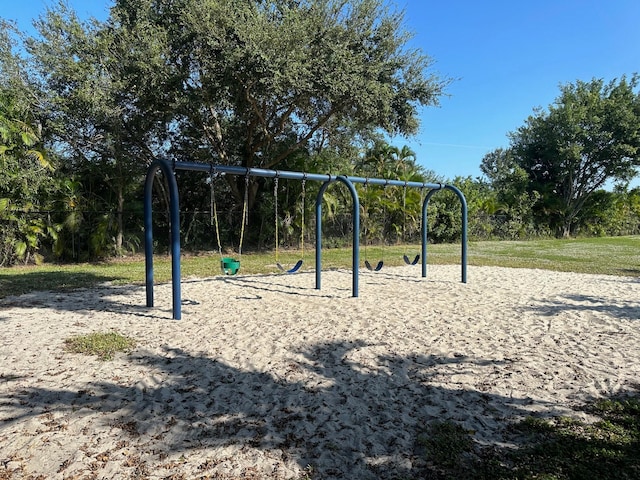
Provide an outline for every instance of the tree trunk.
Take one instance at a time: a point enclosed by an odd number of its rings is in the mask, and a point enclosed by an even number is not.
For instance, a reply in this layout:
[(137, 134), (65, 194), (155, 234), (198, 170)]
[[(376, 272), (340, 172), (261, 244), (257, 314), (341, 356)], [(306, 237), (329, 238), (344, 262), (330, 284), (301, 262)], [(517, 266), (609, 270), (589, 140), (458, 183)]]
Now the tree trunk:
[(124, 223), (123, 219), (124, 213), (124, 205), (125, 201), (123, 193), (123, 189), (121, 185), (118, 187), (117, 198), (117, 202), (116, 221), (117, 225), (116, 240), (116, 251), (119, 255), (122, 251), (124, 232)]

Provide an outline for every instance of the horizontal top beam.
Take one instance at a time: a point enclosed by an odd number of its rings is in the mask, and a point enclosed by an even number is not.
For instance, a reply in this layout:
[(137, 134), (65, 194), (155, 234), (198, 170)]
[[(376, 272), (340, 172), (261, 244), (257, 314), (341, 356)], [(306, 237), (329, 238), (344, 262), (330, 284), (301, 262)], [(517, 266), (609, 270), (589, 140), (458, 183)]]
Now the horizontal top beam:
[[(248, 168), (239, 166), (219, 165), (215, 165), (196, 162), (177, 161), (172, 163), (174, 170), (185, 170), (227, 174), (243, 176), (247, 175), (251, 176), (273, 178), (279, 178), (295, 180), (305, 180), (325, 182), (330, 181), (335, 181), (338, 177), (338, 175), (310, 173), (282, 170), (273, 170), (257, 168)], [(442, 189), (446, 187), (446, 184), (438, 183), (427, 183), (392, 179), (372, 178), (352, 176), (342, 176), (348, 179), (351, 183), (358, 184), (386, 186), (396, 186), (417, 188)]]

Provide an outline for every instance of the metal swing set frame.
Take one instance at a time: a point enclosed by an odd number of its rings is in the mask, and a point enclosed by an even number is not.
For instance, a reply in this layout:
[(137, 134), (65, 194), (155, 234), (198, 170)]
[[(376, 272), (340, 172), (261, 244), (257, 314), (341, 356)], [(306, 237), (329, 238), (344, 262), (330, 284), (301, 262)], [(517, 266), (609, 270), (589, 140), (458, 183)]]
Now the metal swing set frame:
[(275, 215), (274, 213), (275, 223), (274, 227), (275, 231), (275, 260), (277, 268), (281, 271), (288, 274), (297, 273), (302, 266), (304, 261), (304, 249), (305, 217), (305, 200), (306, 192), (305, 188), (306, 180), (306, 176), (303, 176), (302, 181), (302, 187), (301, 198), (302, 202), (301, 209), (301, 224), (300, 243), (302, 251), (302, 258), (298, 260), (296, 264), (291, 267), (284, 267), (279, 261), (279, 228), (278, 205), (278, 185), (279, 175), (274, 176), (274, 205)]
[(176, 171), (181, 170), (209, 173), (213, 172), (232, 175), (263, 177), (323, 182), (316, 197), (315, 213), (316, 217), (316, 238), (315, 257), (316, 289), (321, 290), (322, 252), (322, 203), (324, 194), (328, 187), (336, 182), (342, 183), (349, 189), (352, 199), (353, 236), (352, 247), (352, 297), (359, 297), (360, 229), (360, 204), (355, 184), (366, 184), (386, 186), (399, 186), (424, 189), (428, 190), (422, 205), (422, 247), (421, 251), (422, 267), (422, 277), (427, 277), (427, 209), (430, 199), (436, 192), (444, 190), (452, 191), (460, 200), (462, 225), (461, 238), (461, 283), (467, 283), (467, 204), (463, 193), (453, 185), (438, 183), (408, 182), (401, 180), (370, 178), (328, 174), (322, 174), (221, 165), (214, 165), (196, 162), (170, 161), (156, 158), (148, 167), (144, 189), (145, 272), (146, 294), (146, 307), (154, 307), (154, 298), (152, 196), (153, 184), (157, 173), (161, 172), (167, 180), (169, 194), (172, 289), (172, 319), (181, 320), (181, 300), (180, 228), (180, 210)]

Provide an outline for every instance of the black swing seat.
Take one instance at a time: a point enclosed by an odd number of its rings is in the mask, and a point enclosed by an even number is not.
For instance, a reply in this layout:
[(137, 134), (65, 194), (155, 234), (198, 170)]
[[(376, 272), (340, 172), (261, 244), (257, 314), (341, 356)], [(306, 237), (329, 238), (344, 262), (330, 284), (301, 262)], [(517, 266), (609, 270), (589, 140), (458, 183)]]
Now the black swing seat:
[(420, 254), (416, 255), (416, 256), (413, 260), (413, 261), (405, 254), (403, 257), (406, 264), (409, 265), (415, 265), (419, 262), (420, 258)]
[(372, 266), (368, 260), (364, 260), (366, 261), (364, 262), (367, 269), (373, 271), (380, 271), (383, 266), (383, 260), (379, 261), (375, 268)]
[(283, 271), (285, 273), (289, 274), (297, 272), (301, 267), (303, 265), (303, 261), (301, 258), (292, 268), (288, 269), (287, 269), (282, 265), (280, 263), (276, 263), (277, 266), (279, 270)]

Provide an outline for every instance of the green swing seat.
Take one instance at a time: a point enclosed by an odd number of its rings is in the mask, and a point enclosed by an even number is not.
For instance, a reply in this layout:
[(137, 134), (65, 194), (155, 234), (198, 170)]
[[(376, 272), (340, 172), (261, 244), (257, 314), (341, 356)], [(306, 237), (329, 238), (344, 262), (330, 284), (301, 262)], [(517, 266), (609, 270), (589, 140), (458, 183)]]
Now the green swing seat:
[(240, 268), (240, 261), (236, 259), (229, 257), (223, 257), (221, 260), (221, 268), (222, 272), (226, 275), (236, 275)]

